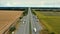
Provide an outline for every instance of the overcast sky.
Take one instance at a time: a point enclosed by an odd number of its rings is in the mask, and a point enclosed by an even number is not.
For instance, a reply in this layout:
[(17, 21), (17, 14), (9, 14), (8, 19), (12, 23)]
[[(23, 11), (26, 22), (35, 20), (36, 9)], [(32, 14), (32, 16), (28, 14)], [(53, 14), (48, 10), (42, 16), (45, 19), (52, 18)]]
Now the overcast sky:
[(10, 7), (12, 6), (13, 7), (17, 6), (15, 7), (60, 7), (60, 0), (0, 0), (0, 8), (1, 6), (5, 7), (3, 6)]

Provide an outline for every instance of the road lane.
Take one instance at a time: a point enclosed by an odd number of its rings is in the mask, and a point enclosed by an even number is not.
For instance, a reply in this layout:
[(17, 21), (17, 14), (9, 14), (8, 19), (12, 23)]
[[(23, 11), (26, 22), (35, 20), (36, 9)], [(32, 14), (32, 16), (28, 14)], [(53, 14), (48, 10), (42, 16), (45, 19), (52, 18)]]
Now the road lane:
[[(37, 18), (34, 14), (33, 15), (30, 8), (29, 7), (29, 11), (31, 22), (31, 28), (32, 34), (39, 34), (39, 33), (41, 30), (42, 28), (40, 23), (39, 25), (39, 20)], [(36, 28), (37, 32), (34, 32), (33, 29)]]
[[(29, 20), (28, 15), (24, 17), (23, 16), (23, 20), (22, 18), (20, 23), (22, 24), (19, 25), (17, 30), (15, 34), (29, 34)], [(25, 23), (23, 23), (24, 20)]]
[[(28, 15), (23, 17), (21, 20), (20, 25), (19, 25), (17, 30), (16, 33), (17, 34), (39, 34), (39, 33), (42, 29), (42, 27), (39, 21), (40, 20), (36, 18), (38, 17), (36, 16), (31, 12), (31, 8), (28, 8)], [(35, 32), (34, 33), (34, 29), (35, 27), (37, 31)], [(24, 23), (23, 24), (23, 22), (24, 22)]]

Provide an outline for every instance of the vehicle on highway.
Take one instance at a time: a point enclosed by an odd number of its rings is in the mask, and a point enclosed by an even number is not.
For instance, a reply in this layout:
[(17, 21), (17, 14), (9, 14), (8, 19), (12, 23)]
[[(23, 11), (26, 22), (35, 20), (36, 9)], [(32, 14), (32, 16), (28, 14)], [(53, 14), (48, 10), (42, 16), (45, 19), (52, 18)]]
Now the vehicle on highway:
[(27, 21), (23, 21), (23, 25), (25, 22)]
[(24, 21), (23, 22), (24, 24)]
[(12, 34), (16, 33), (14, 32), (13, 30)]
[(36, 34), (37, 30), (36, 27), (35, 29), (34, 27), (33, 30)]

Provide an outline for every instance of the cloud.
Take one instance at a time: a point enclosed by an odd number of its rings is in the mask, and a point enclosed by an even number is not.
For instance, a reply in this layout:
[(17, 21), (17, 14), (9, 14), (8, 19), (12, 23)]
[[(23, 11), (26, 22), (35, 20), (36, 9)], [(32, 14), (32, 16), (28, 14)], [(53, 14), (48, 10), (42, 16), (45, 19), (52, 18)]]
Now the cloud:
[(0, 6), (28, 6), (28, 7), (32, 6), (36, 6), (39, 7), (37, 6), (42, 7), (40, 6), (45, 7), (47, 6), (48, 8), (49, 6), (54, 7), (54, 6), (56, 7), (60, 6), (60, 0), (0, 0)]

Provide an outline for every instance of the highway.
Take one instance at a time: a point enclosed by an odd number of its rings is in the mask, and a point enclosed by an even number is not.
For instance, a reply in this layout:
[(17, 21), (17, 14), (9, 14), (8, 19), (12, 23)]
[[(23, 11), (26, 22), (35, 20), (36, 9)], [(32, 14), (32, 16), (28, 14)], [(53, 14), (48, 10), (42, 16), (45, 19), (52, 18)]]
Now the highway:
[[(15, 34), (29, 34), (29, 18), (28, 17), (30, 16), (26, 15), (28, 16), (24, 16), (21, 20), (20, 25), (19, 25), (17, 30)], [(23, 24), (23, 22), (24, 22), (24, 23)]]
[[(20, 26), (19, 24), (17, 31), (16, 30), (15, 34), (39, 34), (39, 32), (43, 29), (40, 23), (39, 24), (39, 19), (37, 19), (37, 15), (36, 17), (31, 11), (31, 8), (28, 8), (28, 15), (23, 17), (20, 22)], [(36, 32), (34, 31), (36, 30)], [(35, 30), (34, 29), (35, 27)]]

